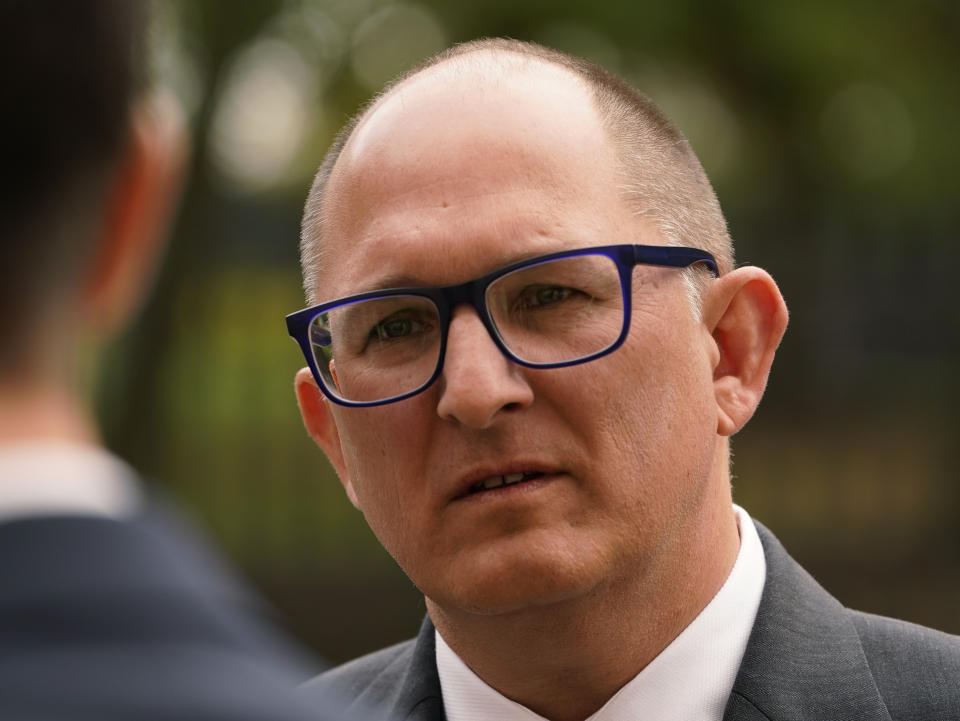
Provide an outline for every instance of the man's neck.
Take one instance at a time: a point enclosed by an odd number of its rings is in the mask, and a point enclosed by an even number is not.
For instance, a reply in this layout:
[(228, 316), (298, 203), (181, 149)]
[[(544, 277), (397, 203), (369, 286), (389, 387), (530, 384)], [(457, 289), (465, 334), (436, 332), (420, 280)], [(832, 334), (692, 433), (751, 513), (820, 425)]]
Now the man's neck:
[(96, 428), (85, 406), (66, 388), (54, 385), (0, 381), (0, 444), (39, 439), (61, 440), (93, 445), (99, 445), (100, 441)]
[(481, 679), (505, 696), (553, 721), (580, 721), (594, 713), (673, 641), (714, 597), (731, 571), (739, 548), (739, 536), (732, 508), (728, 503), (724, 516), (704, 525), (711, 530), (697, 538), (688, 537), (680, 552), (622, 581), (597, 589), (587, 597), (502, 615), (484, 615), (450, 612), (427, 600), (429, 613), (444, 640)]

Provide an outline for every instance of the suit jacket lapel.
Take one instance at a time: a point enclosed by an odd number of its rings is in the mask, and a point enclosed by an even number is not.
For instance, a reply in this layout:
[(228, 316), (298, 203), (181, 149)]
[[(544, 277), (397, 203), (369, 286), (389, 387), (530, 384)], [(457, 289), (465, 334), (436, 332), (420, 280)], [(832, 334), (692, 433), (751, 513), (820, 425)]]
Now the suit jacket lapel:
[(400, 721), (446, 721), (436, 661), (434, 627), (430, 618), (426, 615), (411, 653), (402, 655), (383, 673), (382, 678), (390, 678), (394, 672), (399, 671), (400, 678), (391, 694), (385, 699), (378, 698), (380, 692), (372, 688), (367, 691), (372, 691), (371, 699), (391, 713), (390, 718)]
[(767, 563), (767, 579), (757, 617), (724, 717), (724, 721), (836, 721), (890, 721), (890, 717), (876, 687), (855, 628), (846, 610), (792, 559), (768, 530), (757, 524)]
[(402, 683), (399, 694), (397, 710), (406, 712), (405, 718), (411, 721), (446, 721), (436, 661), (434, 627), (428, 615), (422, 625), (414, 649), (409, 673)]

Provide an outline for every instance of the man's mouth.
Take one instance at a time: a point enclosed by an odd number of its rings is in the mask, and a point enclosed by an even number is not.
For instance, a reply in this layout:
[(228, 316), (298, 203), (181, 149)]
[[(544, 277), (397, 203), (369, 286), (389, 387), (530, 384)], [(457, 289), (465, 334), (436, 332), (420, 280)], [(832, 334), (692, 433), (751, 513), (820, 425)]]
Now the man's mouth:
[(544, 476), (542, 472), (531, 471), (527, 472), (512, 473), (503, 475), (492, 475), (482, 479), (469, 487), (465, 495), (469, 495), (501, 487), (513, 485)]

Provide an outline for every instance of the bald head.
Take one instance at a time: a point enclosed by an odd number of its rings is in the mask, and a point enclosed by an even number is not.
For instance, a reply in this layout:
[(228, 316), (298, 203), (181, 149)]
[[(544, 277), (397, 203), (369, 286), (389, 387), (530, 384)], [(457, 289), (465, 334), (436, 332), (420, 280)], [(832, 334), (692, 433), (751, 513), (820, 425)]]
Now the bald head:
[[(528, 155), (542, 157), (562, 145), (567, 152), (574, 139), (566, 132), (591, 127), (599, 143), (579, 145), (585, 156), (603, 145), (614, 181), (609, 190), (620, 195), (632, 213), (650, 222), (666, 244), (698, 246), (715, 254), (722, 272), (732, 267), (732, 248), (720, 208), (702, 167), (684, 137), (646, 96), (597, 65), (533, 44), (495, 38), (459, 45), (436, 56), (394, 81), (341, 131), (320, 168), (307, 201), (302, 227), (301, 252), (305, 286), (310, 303), (318, 299), (321, 270), (336, 262), (329, 257), (329, 241), (334, 231), (349, 234), (350, 216), (357, 209), (341, 206), (336, 187), (345, 167), (370, 169), (367, 203), (374, 204), (383, 187), (379, 180), (388, 175), (413, 185), (424, 161), (451, 158), (451, 144), (467, 141), (457, 119), (469, 116), (474, 152), (457, 153), (447, 172), (469, 176), (471, 163), (525, 162), (521, 156), (506, 157), (496, 151), (503, 124), (520, 125), (518, 97), (539, 108), (539, 115), (527, 118)], [(403, 172), (389, 174), (385, 172), (389, 162), (404, 162)], [(414, 150), (406, 155), (388, 152), (392, 147)]]

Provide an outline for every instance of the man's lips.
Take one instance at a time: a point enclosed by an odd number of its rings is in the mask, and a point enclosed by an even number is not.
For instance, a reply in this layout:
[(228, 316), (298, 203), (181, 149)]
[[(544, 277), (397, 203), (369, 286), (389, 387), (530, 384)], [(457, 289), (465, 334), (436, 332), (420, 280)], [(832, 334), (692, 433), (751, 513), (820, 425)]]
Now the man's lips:
[(459, 491), (454, 495), (454, 500), (501, 488), (512, 486), (548, 476), (556, 474), (556, 471), (533, 465), (523, 470), (511, 470), (504, 472), (479, 472), (470, 474), (458, 487)]
[(532, 471), (534, 472), (521, 472), (502, 475), (491, 475), (473, 484), (467, 491), (467, 495), (504, 486), (512, 485), (535, 478), (543, 476), (542, 472)]

